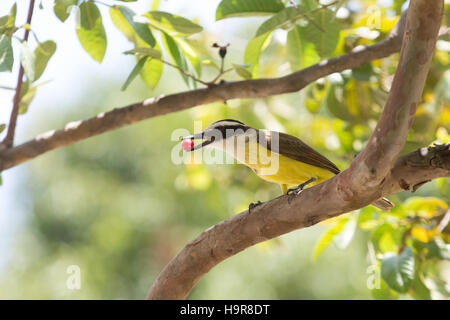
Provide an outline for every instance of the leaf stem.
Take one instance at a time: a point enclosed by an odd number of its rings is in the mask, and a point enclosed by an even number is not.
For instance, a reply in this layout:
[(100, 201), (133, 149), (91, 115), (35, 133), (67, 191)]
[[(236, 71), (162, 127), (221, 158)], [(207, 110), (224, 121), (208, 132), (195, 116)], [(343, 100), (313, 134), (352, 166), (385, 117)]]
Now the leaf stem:
[[(13, 108), (11, 114), (7, 133), (3, 141), (0, 146), (0, 149), (11, 148), (13, 144), (18, 114), (21, 100), (21, 96), (23, 83), (24, 69), (20, 62), (20, 65), (15, 94), (13, 100)], [(32, 20), (33, 12), (35, 4), (35, 0), (30, 0), (26, 24), (30, 25)], [(25, 28), (25, 32), (24, 36), (23, 41), (27, 41), (30, 33), (30, 28)]]

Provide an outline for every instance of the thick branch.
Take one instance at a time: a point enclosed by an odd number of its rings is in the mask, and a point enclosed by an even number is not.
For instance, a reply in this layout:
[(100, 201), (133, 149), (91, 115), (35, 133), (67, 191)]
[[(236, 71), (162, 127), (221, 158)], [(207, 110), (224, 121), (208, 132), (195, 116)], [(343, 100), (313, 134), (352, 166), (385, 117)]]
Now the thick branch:
[(259, 207), (250, 214), (246, 211), (210, 228), (189, 244), (166, 266), (153, 285), (148, 295), (148, 299), (181, 299), (187, 296), (200, 277), (221, 261), (257, 243), (318, 222), (340, 214), (364, 207), (379, 198), (411, 187), (418, 186), (431, 179), (450, 175), (450, 144), (444, 147), (427, 149), (428, 157), (415, 153), (397, 159), (403, 147), (414, 117), (422, 92), (434, 49), (443, 13), (443, 0), (411, 0), (406, 20), (405, 32), (399, 62), (388, 99), (375, 129), (364, 151), (355, 158), (349, 168), (326, 182), (305, 190), (288, 203), (286, 195), (270, 201)]
[(377, 125), (365, 149), (352, 164), (351, 170), (352, 172), (351, 183), (356, 186), (364, 186), (360, 192), (365, 192), (367, 188), (372, 188), (380, 183), (396, 160), (403, 148), (418, 106), (421, 100), (422, 93), (434, 50), (443, 14), (443, 1), (428, 1), (416, 0), (411, 2), (408, 11), (405, 29), (405, 35), (402, 45), (401, 53), (390, 93)]
[(73, 144), (77, 142), (102, 133), (149, 118), (170, 113), (205, 104), (239, 98), (258, 98), (298, 91), (320, 78), (332, 73), (354, 68), (368, 62), (386, 57), (400, 50), (405, 20), (404, 14), (401, 20), (396, 25), (387, 38), (371, 46), (359, 46), (346, 54), (335, 58), (323, 61), (310, 67), (280, 78), (248, 80), (222, 84), (209, 88), (194, 90), (146, 100), (141, 102), (100, 114), (93, 118), (70, 123), (62, 129), (45, 133), (19, 146), (0, 152), (0, 171), (10, 168), (54, 149)]
[(303, 191), (289, 203), (288, 196), (281, 196), (253, 209), (251, 213), (246, 211), (232, 217), (210, 228), (204, 232), (180, 251), (164, 269), (154, 283), (148, 295), (148, 299), (185, 299), (199, 279), (220, 262), (255, 244), (295, 230), (311, 226), (319, 222), (352, 210), (362, 208), (379, 197), (396, 193), (439, 177), (450, 177), (450, 144), (443, 146), (428, 148), (425, 157), (418, 151), (399, 158), (386, 179), (378, 191), (371, 195), (359, 198), (349, 198), (344, 187), (347, 183), (341, 174), (321, 184)]

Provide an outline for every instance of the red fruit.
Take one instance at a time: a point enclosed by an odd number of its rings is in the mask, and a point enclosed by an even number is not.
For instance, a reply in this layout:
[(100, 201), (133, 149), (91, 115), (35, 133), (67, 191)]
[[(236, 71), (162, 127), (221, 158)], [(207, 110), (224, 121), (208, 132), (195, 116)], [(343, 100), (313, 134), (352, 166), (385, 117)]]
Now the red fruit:
[(191, 151), (194, 145), (194, 141), (190, 139), (186, 139), (182, 141), (182, 149), (185, 151)]

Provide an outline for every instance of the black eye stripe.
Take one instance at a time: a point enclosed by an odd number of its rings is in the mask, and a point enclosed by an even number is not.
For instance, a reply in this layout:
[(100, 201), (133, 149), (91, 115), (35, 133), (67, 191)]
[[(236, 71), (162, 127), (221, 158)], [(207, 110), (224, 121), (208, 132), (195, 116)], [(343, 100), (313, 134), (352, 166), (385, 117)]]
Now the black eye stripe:
[(233, 136), (237, 130), (246, 132), (250, 127), (244, 125), (240, 125), (236, 124), (238, 125), (225, 125), (215, 128), (220, 131), (222, 135), (222, 137), (227, 138), (227, 133), (229, 136), (230, 132)]

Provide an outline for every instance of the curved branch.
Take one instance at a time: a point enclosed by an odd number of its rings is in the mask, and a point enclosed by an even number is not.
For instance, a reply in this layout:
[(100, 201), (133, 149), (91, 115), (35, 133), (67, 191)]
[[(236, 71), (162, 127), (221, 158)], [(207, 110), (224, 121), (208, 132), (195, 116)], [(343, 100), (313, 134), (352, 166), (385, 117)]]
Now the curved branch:
[(378, 198), (413, 187), (414, 189), (433, 178), (450, 176), (450, 144), (443, 146), (426, 149), (426, 154), (422, 150), (398, 159), (410, 128), (422, 93), (435, 45), (443, 12), (443, 0), (411, 0), (406, 19), (405, 32), (399, 62), (388, 99), (375, 129), (365, 149), (353, 161), (349, 168), (331, 179), (303, 191), (289, 202), (286, 195), (272, 200), (254, 209), (251, 214), (246, 211), (216, 225), (206, 231), (180, 251), (177, 255), (164, 269), (158, 277), (149, 292), (147, 299), (181, 299), (186, 297), (200, 278), (219, 262), (259, 242), (267, 240), (294, 230), (310, 226), (328, 218), (366, 206)]
[(288, 196), (282, 196), (265, 203), (253, 209), (251, 213), (246, 211), (232, 217), (208, 229), (191, 242), (176, 255), (162, 271), (150, 289), (147, 299), (185, 299), (199, 279), (222, 261), (253, 245), (295, 230), (308, 227), (327, 219), (365, 206), (378, 197), (385, 196), (406, 190), (422, 184), (427, 181), (441, 177), (450, 177), (450, 144), (427, 149), (427, 155), (423, 157), (419, 150), (399, 158), (395, 165), (375, 196), (371, 196), (363, 198), (347, 198), (342, 185), (346, 185), (341, 174), (319, 185), (304, 190), (289, 203)]
[(0, 152), (0, 171), (7, 169), (32, 159), (44, 153), (61, 147), (70, 145), (93, 136), (146, 119), (170, 113), (205, 104), (239, 98), (259, 98), (298, 91), (313, 82), (329, 74), (357, 67), (368, 62), (386, 57), (400, 50), (405, 22), (405, 13), (400, 19), (387, 38), (371, 46), (358, 46), (348, 53), (344, 55), (324, 61), (302, 70), (280, 78), (248, 80), (221, 84), (210, 88), (199, 89), (150, 99), (124, 107), (100, 114), (92, 118), (69, 123), (63, 129), (51, 131), (40, 135), (34, 139), (15, 147)]

